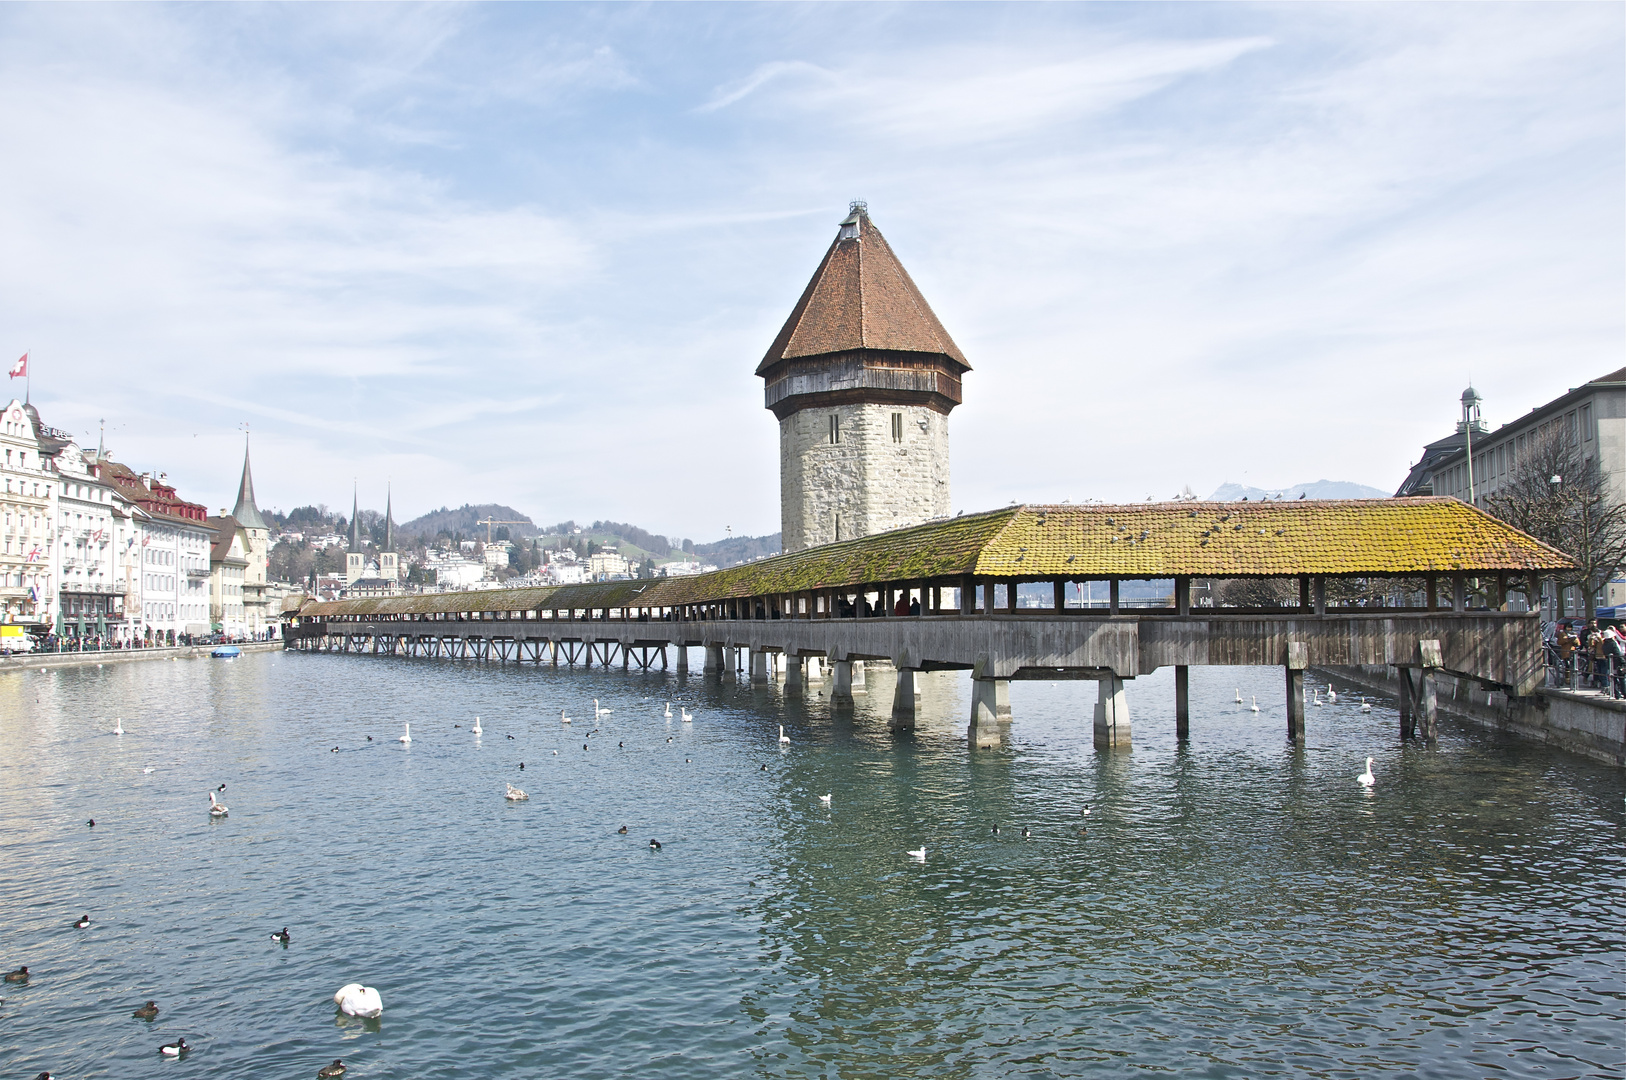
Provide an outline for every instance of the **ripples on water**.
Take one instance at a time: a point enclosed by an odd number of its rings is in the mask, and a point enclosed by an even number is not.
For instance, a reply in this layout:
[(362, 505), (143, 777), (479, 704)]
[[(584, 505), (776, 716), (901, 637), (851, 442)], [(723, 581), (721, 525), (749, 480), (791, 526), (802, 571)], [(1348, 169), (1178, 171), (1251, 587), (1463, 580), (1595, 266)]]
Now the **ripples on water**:
[[(1168, 671), (1130, 683), (1136, 751), (1102, 758), (1091, 749), (1092, 684), (1013, 684), (1014, 725), (1002, 750), (966, 751), (967, 683), (951, 674), (924, 677), (920, 731), (902, 740), (886, 734), (892, 680), (880, 673), (854, 711), (698, 678), (267, 653), (232, 661), (151, 662), (0, 675), (0, 965), (31, 967), (32, 984), (0, 988), (0, 1064), (10, 1076), (302, 1076), (341, 1056), (354, 1077), (1054, 1076), (1141, 1070), (1217, 1076), (1607, 1076), (1623, 1071), (1622, 780), (1619, 771), (1450, 725), (1438, 752), (1399, 744), (1389, 702), (1363, 715), (1351, 695), (1311, 713), (1307, 745), (1287, 747), (1278, 671), (1192, 668), (1192, 743), (1175, 747)], [(330, 995), (349, 980), (379, 987), (386, 1005), (381, 1024), (336, 1020)], [(182, 1033), (197, 1049), (182, 1063), (160, 1061), (156, 1046)], [(205, 793), (224, 781), (230, 817), (211, 822)], [(1352, 782), (1368, 753), (1377, 758), (1371, 795)], [(696, 711), (693, 725), (660, 716), (668, 698)], [(164, 1009), (151, 1026), (129, 1017), (150, 996)], [(1237, 685), (1265, 709), (1256, 716), (1231, 703)], [(505, 804), (505, 780), (531, 792), (529, 803)], [(414, 723), (410, 750), (396, 742), (404, 718)], [(592, 696), (615, 711), (593, 724)], [(924, 843), (924, 866), (902, 854)], [(286, 924), (291, 947), (268, 940)]]

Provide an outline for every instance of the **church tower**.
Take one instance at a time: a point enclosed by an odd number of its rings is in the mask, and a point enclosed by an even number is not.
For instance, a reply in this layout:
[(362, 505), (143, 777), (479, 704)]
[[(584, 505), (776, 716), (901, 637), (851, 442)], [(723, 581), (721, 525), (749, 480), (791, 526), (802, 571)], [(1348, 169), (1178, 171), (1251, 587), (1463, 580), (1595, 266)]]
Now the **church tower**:
[(961, 402), (961, 379), (969, 365), (869, 217), (865, 203), (855, 202), (813, 277), (755, 373), (765, 380), (765, 403), (780, 422), (782, 547), (787, 552), (907, 526), (950, 514), (948, 413)]
[(393, 533), (392, 498), (389, 489), (387, 488), (384, 542), (379, 558), (379, 577), (387, 581), (394, 582), (399, 580), (399, 557), (396, 551)]
[(346, 555), (346, 584), (350, 585), (364, 576), (366, 560), (365, 549), (361, 537), (359, 522), (359, 492), (353, 492), (353, 507), (350, 522), (350, 532)]

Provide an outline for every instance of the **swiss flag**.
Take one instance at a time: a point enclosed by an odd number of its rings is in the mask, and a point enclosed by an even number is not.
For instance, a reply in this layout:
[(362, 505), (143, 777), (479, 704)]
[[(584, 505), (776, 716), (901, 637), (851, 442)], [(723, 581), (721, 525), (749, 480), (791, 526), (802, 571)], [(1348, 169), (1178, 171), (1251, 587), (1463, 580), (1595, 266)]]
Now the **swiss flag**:
[(26, 376), (29, 356), (26, 352), (10, 367), (10, 378)]

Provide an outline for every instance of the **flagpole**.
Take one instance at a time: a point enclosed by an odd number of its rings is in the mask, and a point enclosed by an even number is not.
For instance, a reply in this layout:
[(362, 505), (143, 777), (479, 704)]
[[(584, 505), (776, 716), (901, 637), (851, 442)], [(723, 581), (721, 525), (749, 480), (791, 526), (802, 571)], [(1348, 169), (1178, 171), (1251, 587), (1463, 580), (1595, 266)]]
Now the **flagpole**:
[(31, 380), (32, 358), (32, 347), (25, 354), (28, 358), (28, 362), (25, 368), (25, 405), (31, 403)]

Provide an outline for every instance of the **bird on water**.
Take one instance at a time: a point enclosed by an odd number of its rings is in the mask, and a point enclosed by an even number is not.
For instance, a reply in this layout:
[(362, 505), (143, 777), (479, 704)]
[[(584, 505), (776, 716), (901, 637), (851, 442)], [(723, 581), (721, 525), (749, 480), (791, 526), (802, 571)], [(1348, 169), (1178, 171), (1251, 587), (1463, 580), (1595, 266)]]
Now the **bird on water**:
[(132, 1013), (133, 1018), (148, 1021), (155, 1019), (159, 1011), (159, 1008), (154, 1000), (149, 999), (145, 1005), (138, 1008)]
[(27, 983), (30, 977), (29, 969), (26, 964), (13, 971), (6, 973), (3, 980), (8, 983)]
[(1356, 780), (1361, 786), (1371, 788), (1375, 783), (1375, 776), (1372, 771), (1372, 765), (1375, 758), (1367, 757), (1365, 771), (1357, 776)]
[(782, 723), (779, 727), (779, 735), (778, 742), (782, 745), (789, 744), (791, 740), (786, 734)]
[(561, 709), (560, 715), (561, 723), (566, 724), (572, 723), (572, 719), (565, 714), (565, 710)]
[(122, 736), (125, 732), (122, 726), (122, 718), (116, 719), (115, 727), (112, 733), (116, 735)]
[(832, 795), (828, 793), (818, 797), (820, 803), (827, 808), (831, 806)]
[(286, 946), (290, 943), (291, 937), (288, 928), (284, 927), (280, 932), (274, 932), (270, 935), (270, 939)]
[(89, 827), (95, 827), (96, 823), (93, 818), (88, 820), (87, 825)]
[(410, 733), (410, 722), (404, 722), (404, 734), (397, 740), (404, 744), (410, 744), (412, 740)]
[(215, 791), (209, 792), (210, 808), (209, 812), (211, 817), (221, 818), (227, 816), (228, 812), (228, 808), (217, 800)]
[(627, 826), (623, 825), (617, 831), (618, 835), (626, 835), (629, 831)]
[(1240, 692), (1240, 688), (1238, 686), (1235, 693), (1235, 704), (1244, 704), (1244, 699)]
[(477, 716), (474, 724), (471, 730), (474, 735), (483, 735), (483, 730), (479, 716)]
[(1334, 689), (1333, 684), (1329, 683), (1327, 689), (1327, 700), (1329, 704), (1336, 703), (1337, 699), (1337, 695)]
[(681, 718), (681, 722), (688, 723), (692, 722), (694, 716), (685, 708), (680, 707)]
[(82, 929), (87, 928), (92, 924), (88, 914), (83, 916), (72, 924), (76, 928)]
[(333, 1080), (344, 1075), (347, 1069), (340, 1059), (335, 1059), (332, 1064), (324, 1067), (317, 1073), (318, 1080)]
[(1256, 695), (1251, 700), (1250, 711), (1256, 713), (1260, 712), (1257, 702)]
[(162, 1045), (159, 1049), (160, 1054), (169, 1057), (180, 1057), (187, 1053), (191, 1048), (186, 1042), (184, 1038), (178, 1038), (175, 1042)]
[(505, 799), (509, 801), (528, 801), (529, 797), (527, 793), (520, 789), (516, 788), (510, 783), (507, 787), (505, 795)]
[(670, 700), (665, 703), (665, 708), (664, 717), (670, 719), (673, 715)]
[(918, 862), (924, 862), (926, 857), (926, 848), (923, 846), (918, 849), (909, 850), (905, 853)]
[(1361, 699), (1360, 711), (1364, 713), (1368, 713), (1372, 711), (1372, 706), (1363, 696)]
[(648, 843), (649, 849), (653, 851), (658, 851), (662, 850), (662, 845), (657, 839), (650, 839)]

